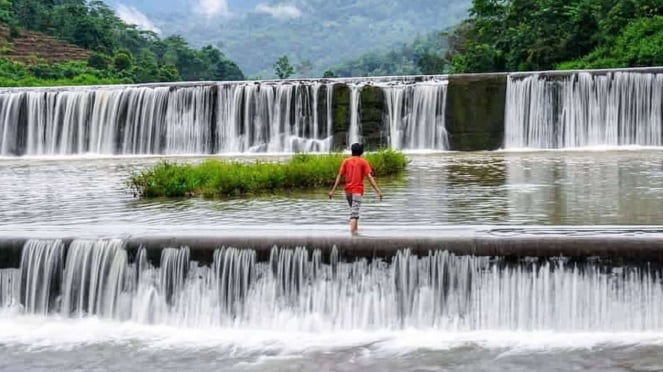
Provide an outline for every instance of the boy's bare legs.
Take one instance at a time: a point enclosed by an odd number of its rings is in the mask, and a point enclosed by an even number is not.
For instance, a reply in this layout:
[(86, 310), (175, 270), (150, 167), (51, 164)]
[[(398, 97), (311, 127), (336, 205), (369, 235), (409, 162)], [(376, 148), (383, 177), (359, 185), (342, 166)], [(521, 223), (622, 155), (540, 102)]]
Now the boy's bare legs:
[(358, 219), (356, 218), (351, 218), (350, 221), (350, 231), (352, 235), (356, 235), (357, 234), (358, 226)]

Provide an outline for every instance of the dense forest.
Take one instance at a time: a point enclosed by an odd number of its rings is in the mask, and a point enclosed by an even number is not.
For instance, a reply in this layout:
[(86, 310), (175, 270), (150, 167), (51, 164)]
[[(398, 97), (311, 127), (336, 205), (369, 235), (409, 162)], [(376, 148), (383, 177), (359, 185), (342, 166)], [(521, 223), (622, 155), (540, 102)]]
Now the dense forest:
[(663, 0), (473, 0), (469, 17), (450, 32), (432, 33), (388, 53), (368, 53), (330, 69), (335, 76), (366, 76), (515, 71), (566, 69), (614, 68), (663, 65)]
[[(181, 36), (173, 35), (162, 39), (155, 33), (141, 30), (120, 20), (112, 9), (100, 1), (70, 0), (0, 0), (0, 26), (9, 31), (0, 40), (0, 86), (124, 83), (138, 83), (176, 81), (225, 80), (243, 80), (244, 76), (236, 64), (230, 60), (216, 47), (208, 46), (193, 50)], [(88, 60), (51, 63), (36, 56), (27, 61), (4, 58), (12, 55), (15, 40), (19, 40), (25, 30), (35, 31), (70, 43), (89, 51)]]
[(450, 71), (455, 73), (478, 72), (629, 67), (663, 65), (663, 0), (473, 0), (469, 18), (460, 24), (449, 37), (449, 48), (447, 55)]

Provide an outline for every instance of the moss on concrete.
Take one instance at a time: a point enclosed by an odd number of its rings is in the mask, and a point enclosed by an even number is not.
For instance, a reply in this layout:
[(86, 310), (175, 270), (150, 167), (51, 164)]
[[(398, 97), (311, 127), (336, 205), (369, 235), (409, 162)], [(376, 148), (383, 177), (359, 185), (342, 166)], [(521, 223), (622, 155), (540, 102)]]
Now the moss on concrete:
[(346, 148), (347, 146), (347, 139), (350, 120), (350, 90), (348, 86), (344, 84), (336, 84), (333, 89), (333, 102), (332, 100), (333, 122), (332, 130), (333, 136), (333, 142), (335, 147)]
[(383, 119), (385, 107), (384, 106), (384, 93), (382, 89), (374, 86), (364, 86), (361, 93), (360, 102), (361, 111), (360, 116), (363, 141), (365, 148), (371, 150), (384, 147), (387, 147), (387, 137), (384, 132)]
[(447, 103), (445, 116), (451, 150), (465, 151), (494, 150), (502, 146), (504, 134), (504, 117), (506, 94), (507, 74), (482, 74), (480, 75), (460, 75), (450, 76), (447, 97)]

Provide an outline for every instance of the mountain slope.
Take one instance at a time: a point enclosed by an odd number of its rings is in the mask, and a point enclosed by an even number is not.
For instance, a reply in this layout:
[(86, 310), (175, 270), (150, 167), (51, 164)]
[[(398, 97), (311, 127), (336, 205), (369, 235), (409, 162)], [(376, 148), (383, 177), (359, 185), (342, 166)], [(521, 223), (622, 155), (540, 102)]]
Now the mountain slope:
[(254, 76), (258, 75), (265, 78), (273, 76), (273, 65), (280, 55), (288, 55), (295, 65), (308, 59), (314, 64), (309, 76), (318, 76), (329, 67), (368, 52), (384, 52), (413, 40), (418, 35), (445, 28), (457, 23), (466, 16), (471, 0), (313, 0), (275, 1), (248, 8), (257, 1), (246, 3), (240, 8), (238, 1), (220, 2), (225, 4), (227, 12), (208, 16), (200, 15), (200, 3), (220, 3), (213, 0), (193, 0), (185, 2), (185, 12), (154, 11), (153, 1), (122, 0), (127, 4), (145, 12), (161, 29), (181, 34), (195, 46), (210, 43), (220, 45), (224, 52), (239, 64), (243, 71)]
[(12, 61), (26, 63), (34, 63), (42, 61), (49, 63), (57, 63), (69, 61), (82, 61), (87, 60), (90, 54), (87, 50), (40, 33), (24, 30), (20, 31), (20, 35), (12, 38), (8, 28), (0, 26), (0, 58), (7, 58)]

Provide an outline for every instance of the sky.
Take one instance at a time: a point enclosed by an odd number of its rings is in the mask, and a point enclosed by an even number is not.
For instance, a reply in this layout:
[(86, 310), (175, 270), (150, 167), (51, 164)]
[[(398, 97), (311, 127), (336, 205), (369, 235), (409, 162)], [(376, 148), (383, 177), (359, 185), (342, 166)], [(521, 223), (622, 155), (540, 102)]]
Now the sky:
[(274, 5), (263, 0), (136, 0), (116, 0), (112, 5), (121, 19), (130, 24), (134, 24), (142, 29), (162, 33), (151, 18), (165, 15), (180, 14), (184, 16), (196, 15), (207, 18), (229, 17), (238, 16), (250, 12), (266, 14), (279, 19), (290, 19), (299, 17), (303, 13), (296, 6), (288, 4), (278, 4)]

